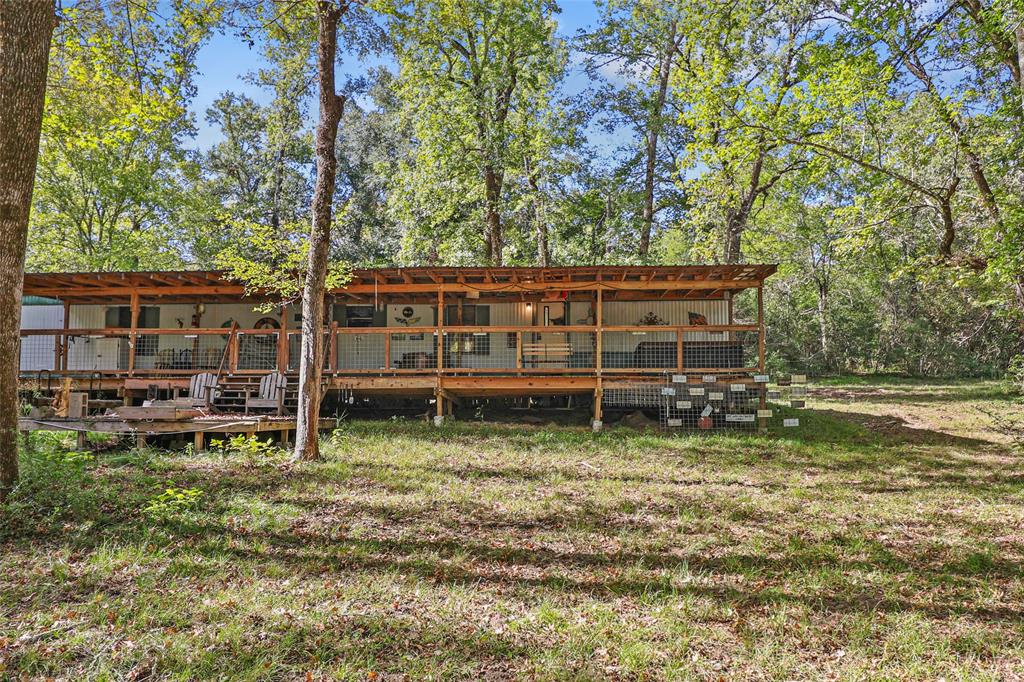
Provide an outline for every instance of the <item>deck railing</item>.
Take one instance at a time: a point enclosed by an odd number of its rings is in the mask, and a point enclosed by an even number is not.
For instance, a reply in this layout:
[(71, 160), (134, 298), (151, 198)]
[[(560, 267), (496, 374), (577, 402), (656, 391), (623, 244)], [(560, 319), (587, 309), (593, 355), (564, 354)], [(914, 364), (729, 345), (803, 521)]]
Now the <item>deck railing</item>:
[[(325, 344), (324, 371), (329, 374), (431, 374), (450, 375), (493, 374), (645, 374), (673, 372), (706, 374), (752, 372), (764, 370), (763, 331), (755, 324), (724, 325), (636, 326), (480, 326), (324, 328)], [(22, 329), (21, 374), (44, 372), (60, 375), (176, 376), (221, 369), (231, 374), (297, 371), (300, 332), (259, 329), (184, 329)]]

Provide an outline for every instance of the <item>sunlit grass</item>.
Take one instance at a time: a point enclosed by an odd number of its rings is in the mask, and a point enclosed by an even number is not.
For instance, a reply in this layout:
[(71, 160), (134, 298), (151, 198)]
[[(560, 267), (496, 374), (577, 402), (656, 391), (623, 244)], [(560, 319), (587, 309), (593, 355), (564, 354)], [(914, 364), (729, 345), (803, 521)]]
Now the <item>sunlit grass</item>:
[[(1024, 661), (1024, 463), (988, 430), (982, 411), (966, 427), (934, 406), (972, 415), (979, 403), (1011, 400), (992, 382), (932, 386), (857, 383), (815, 396), (799, 427), (761, 435), (673, 436), (614, 428), (596, 436), (585, 428), (456, 422), (439, 429), (417, 421), (347, 423), (326, 441), (323, 461), (288, 467), (279, 456), (106, 453), (87, 463), (45, 455), (63, 451), (65, 443), (40, 437), (24, 459), (26, 479), (0, 520), (0, 677), (63, 677), (67, 679), (302, 679), (313, 677), (357, 679), (401, 673), (409, 679), (541, 678), (776, 679), (1014, 679)], [(196, 504), (155, 517), (143, 509), (169, 487), (201, 490)]]

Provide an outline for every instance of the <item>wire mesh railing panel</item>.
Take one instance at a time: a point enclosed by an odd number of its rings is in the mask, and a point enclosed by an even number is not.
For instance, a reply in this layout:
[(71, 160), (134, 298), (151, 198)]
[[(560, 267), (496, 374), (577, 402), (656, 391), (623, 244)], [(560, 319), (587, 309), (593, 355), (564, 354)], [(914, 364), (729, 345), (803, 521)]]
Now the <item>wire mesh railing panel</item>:
[(68, 371), (76, 372), (109, 371), (124, 370), (128, 369), (129, 343), (128, 334), (123, 335), (67, 335), (67, 355), (66, 364)]
[(237, 351), (236, 370), (273, 370), (277, 368), (278, 348), (278, 331), (270, 332), (240, 332), (236, 334)]
[(583, 331), (544, 331), (522, 332), (522, 367), (530, 369), (549, 369), (555, 371), (566, 368), (581, 369), (596, 367), (595, 361), (596, 347), (596, 333)]
[(652, 330), (650, 331), (603, 331), (601, 359), (603, 369), (671, 369), (677, 367), (678, 357), (677, 334), (675, 330)]
[(60, 346), (60, 337), (55, 335), (28, 335), (21, 338), (20, 361), (19, 365), (21, 373), (26, 373), (44, 370), (58, 370), (58, 353)]
[[(302, 332), (288, 332), (287, 347), (288, 356), (285, 365), (288, 371), (294, 372), (299, 370), (301, 361), (301, 346)], [(332, 334), (325, 331), (323, 345), (323, 368), (325, 371), (331, 369), (332, 353)], [(337, 346), (337, 337), (335, 337), (334, 345)]]
[(517, 367), (517, 339), (515, 333), (495, 332), (460, 332), (448, 330), (443, 333), (443, 366), (447, 369), (508, 369)]
[(758, 335), (756, 331), (705, 332), (688, 331), (683, 333), (683, 343), (682, 356), (684, 369), (706, 368), (711, 369), (734, 369), (755, 367), (758, 363)]
[(336, 369), (340, 371), (349, 370), (380, 370), (385, 368), (385, 335), (380, 333), (353, 334), (349, 333), (341, 333), (336, 335), (337, 343), (337, 362)]
[(607, 388), (602, 391), (602, 408), (640, 409), (661, 407), (662, 401), (662, 388), (661, 384), (637, 383), (625, 387)]
[(661, 390), (662, 403), (659, 410), (659, 420), (662, 428), (707, 430), (718, 429), (756, 429), (759, 425), (758, 417), (764, 388), (763, 384), (746, 381), (722, 382), (711, 376), (698, 378), (677, 375), (670, 377)]
[(394, 333), (390, 333), (390, 352), (389, 367), (393, 369), (409, 370), (436, 371), (437, 367), (437, 336), (435, 331), (431, 329), (415, 331)]
[(136, 338), (134, 369), (139, 370), (201, 370), (218, 369), (224, 356), (228, 335), (212, 334), (195, 335), (169, 334), (139, 334)]

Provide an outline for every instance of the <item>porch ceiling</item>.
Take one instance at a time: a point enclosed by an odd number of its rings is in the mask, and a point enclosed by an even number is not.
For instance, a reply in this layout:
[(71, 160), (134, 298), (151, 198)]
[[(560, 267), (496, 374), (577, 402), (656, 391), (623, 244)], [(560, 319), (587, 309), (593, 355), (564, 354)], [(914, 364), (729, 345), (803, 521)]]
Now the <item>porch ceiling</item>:
[[(734, 265), (638, 266), (606, 266), (539, 268), (515, 267), (487, 268), (426, 267), (404, 268), (356, 269), (348, 286), (330, 292), (339, 300), (367, 300), (386, 293), (391, 300), (416, 300), (435, 301), (439, 290), (449, 294), (463, 294), (475, 299), (488, 300), (512, 295), (518, 298), (538, 298), (553, 292), (605, 291), (607, 300), (666, 298), (719, 298), (728, 293), (758, 286), (777, 269), (775, 264), (740, 264)], [(243, 287), (218, 271), (167, 271), (149, 272), (30, 273), (24, 278), (24, 295), (46, 296), (77, 304), (127, 302), (135, 292), (146, 302), (237, 301), (245, 298)], [(262, 297), (248, 297), (254, 301)]]

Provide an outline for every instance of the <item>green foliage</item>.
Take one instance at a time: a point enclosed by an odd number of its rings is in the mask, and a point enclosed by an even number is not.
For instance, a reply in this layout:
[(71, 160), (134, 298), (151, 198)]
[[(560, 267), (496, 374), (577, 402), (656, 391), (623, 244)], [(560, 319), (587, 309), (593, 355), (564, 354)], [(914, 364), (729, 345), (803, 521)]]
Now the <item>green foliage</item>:
[(153, 2), (131, 3), (123, 11), (97, 3), (82, 3), (66, 10), (51, 63), (30, 229), (32, 234), (27, 263), (32, 270), (117, 270), (173, 268), (182, 266), (180, 245), (188, 244), (195, 228), (191, 221), (202, 211), (202, 198), (191, 191), (198, 178), (198, 168), (181, 143), (195, 131), (186, 105), (194, 89), (192, 81), (196, 53), (219, 18), (220, 6), (210, 0), (186, 0), (175, 4), (176, 11), (166, 20)]
[(144, 515), (153, 519), (164, 520), (176, 518), (198, 509), (203, 492), (195, 488), (184, 488), (168, 487), (157, 495), (148, 500), (141, 510)]
[(284, 453), (279, 447), (275, 446), (269, 438), (264, 441), (259, 439), (255, 436), (248, 436), (244, 434), (240, 434), (225, 439), (212, 439), (210, 443), (211, 449), (216, 450), (228, 457), (240, 457), (251, 465), (263, 464), (269, 461), (279, 459)]
[[(554, 86), (564, 72), (567, 51), (555, 34), (554, 4), (548, 0), (517, 0), (496, 4), (482, 0), (415, 0), (390, 7), (390, 25), (399, 63), (395, 92), (417, 143), (410, 158), (401, 165), (391, 188), (396, 218), (407, 226), (403, 247), (405, 261), (470, 264), (490, 257), (495, 263), (503, 258), (503, 232), (493, 235), (487, 231), (486, 217), (497, 214), (497, 221), (507, 220), (518, 195), (529, 183), (527, 168), (546, 168), (561, 117), (552, 104)], [(511, 260), (530, 259), (533, 254), (510, 238)]]
[[(228, 278), (241, 282), (248, 293), (260, 292), (262, 296), (269, 296), (271, 300), (258, 304), (257, 309), (268, 311), (282, 304), (301, 299), (305, 280), (309, 243), (300, 236), (307, 230), (305, 225), (286, 224), (276, 227), (261, 223), (237, 220), (232, 222), (232, 237), (215, 258), (216, 266), (226, 271)], [(328, 270), (326, 285), (329, 289), (341, 287), (351, 279), (351, 268), (345, 263), (330, 263)]]

